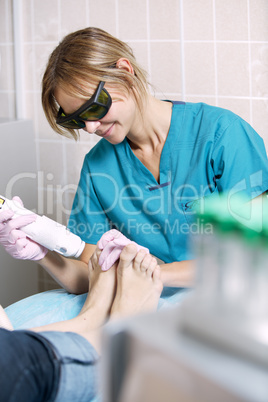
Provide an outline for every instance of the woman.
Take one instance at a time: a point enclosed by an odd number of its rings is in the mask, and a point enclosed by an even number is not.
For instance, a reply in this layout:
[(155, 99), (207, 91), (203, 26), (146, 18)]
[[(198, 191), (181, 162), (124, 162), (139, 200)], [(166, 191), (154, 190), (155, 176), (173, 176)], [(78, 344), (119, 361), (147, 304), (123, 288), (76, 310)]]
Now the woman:
[(127, 237), (150, 250), (152, 254), (164, 262), (161, 266), (161, 278), (164, 286), (184, 287), (192, 284), (193, 270), (192, 257), (188, 244), (190, 234), (197, 230), (191, 207), (204, 204), (207, 197), (217, 197), (224, 192), (240, 193), (251, 199), (265, 192), (268, 187), (268, 173), (267, 158), (263, 141), (247, 123), (229, 111), (207, 105), (157, 100), (149, 91), (146, 75), (137, 63), (128, 45), (97, 28), (87, 28), (66, 36), (51, 55), (43, 79), (42, 103), (48, 121), (54, 130), (63, 135), (71, 135), (77, 140), (77, 130), (82, 129), (91, 134), (95, 133), (101, 140), (85, 157), (80, 180), (69, 222), (69, 228), (86, 242), (86, 247), (79, 260), (66, 259), (52, 252), (40, 254), (40, 262), (62, 286), (71, 292), (78, 293), (87, 291), (87, 264), (102, 234), (112, 228), (116, 228)]

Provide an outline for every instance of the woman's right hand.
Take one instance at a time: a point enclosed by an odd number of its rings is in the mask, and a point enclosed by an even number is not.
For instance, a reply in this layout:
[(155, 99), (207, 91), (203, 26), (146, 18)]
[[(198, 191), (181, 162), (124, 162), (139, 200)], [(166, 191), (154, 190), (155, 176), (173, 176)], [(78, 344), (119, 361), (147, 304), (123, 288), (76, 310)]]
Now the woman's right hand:
[[(27, 237), (27, 236), (20, 228), (34, 222), (38, 216), (36, 214), (24, 215), (17, 217), (12, 219), (14, 212), (10, 210), (0, 211), (0, 243), (11, 256), (17, 259), (41, 260), (47, 253), (48, 250), (44, 247), (33, 241)], [(22, 202), (19, 197), (14, 197), (13, 200), (22, 204)]]
[(130, 240), (120, 232), (116, 229), (112, 229), (104, 234), (101, 238), (98, 243), (99, 247), (102, 251), (99, 260), (99, 264), (104, 272), (105, 271), (109, 270), (119, 258), (122, 251), (125, 246), (131, 243), (136, 245), (137, 251), (144, 250), (144, 252), (149, 254), (149, 250), (133, 241)]

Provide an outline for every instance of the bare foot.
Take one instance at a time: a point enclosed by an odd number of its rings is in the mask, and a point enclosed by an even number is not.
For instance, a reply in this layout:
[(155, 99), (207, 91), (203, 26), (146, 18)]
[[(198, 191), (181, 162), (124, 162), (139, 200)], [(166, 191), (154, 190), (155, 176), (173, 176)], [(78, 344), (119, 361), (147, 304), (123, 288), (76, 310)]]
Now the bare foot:
[(116, 287), (116, 264), (111, 267), (108, 271), (102, 271), (100, 266), (98, 263), (100, 254), (102, 250), (96, 248), (96, 250), (93, 254), (90, 260), (88, 265), (89, 269), (89, 290), (87, 298), (81, 311), (79, 315), (85, 314), (86, 316), (90, 313), (90, 318), (94, 327), (98, 327), (104, 324), (105, 320), (108, 318), (115, 295)]
[(162, 282), (160, 278), (160, 269), (155, 258), (141, 251), (137, 253), (136, 245), (130, 244), (122, 250), (117, 270), (117, 286), (116, 295), (112, 307), (111, 314), (111, 318), (118, 318), (133, 315), (144, 312), (153, 311), (157, 309), (158, 302), (163, 288)]

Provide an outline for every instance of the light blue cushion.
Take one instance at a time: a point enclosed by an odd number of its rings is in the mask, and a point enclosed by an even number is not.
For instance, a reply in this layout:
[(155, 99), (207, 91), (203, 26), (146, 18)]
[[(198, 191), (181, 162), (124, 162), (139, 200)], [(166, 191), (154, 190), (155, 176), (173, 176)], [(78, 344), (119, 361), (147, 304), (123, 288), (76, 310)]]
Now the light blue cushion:
[[(58, 289), (41, 293), (28, 297), (9, 306), (5, 310), (14, 328), (14, 329), (31, 328), (56, 322), (70, 319), (76, 316), (80, 311), (86, 299), (87, 294), (77, 295), (71, 294), (62, 289)], [(158, 309), (168, 308), (174, 305), (178, 305), (186, 297), (190, 290), (183, 288), (164, 288), (159, 302)]]

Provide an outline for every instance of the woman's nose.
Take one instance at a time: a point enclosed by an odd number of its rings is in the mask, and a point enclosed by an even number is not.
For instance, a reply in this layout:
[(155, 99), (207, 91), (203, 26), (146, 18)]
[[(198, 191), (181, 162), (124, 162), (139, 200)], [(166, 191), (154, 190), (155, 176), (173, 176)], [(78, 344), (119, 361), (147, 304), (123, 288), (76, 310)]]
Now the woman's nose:
[(85, 125), (84, 130), (89, 133), (93, 134), (101, 124), (100, 121), (84, 121)]

